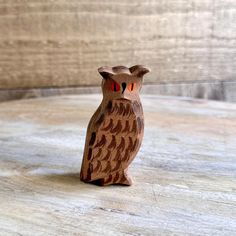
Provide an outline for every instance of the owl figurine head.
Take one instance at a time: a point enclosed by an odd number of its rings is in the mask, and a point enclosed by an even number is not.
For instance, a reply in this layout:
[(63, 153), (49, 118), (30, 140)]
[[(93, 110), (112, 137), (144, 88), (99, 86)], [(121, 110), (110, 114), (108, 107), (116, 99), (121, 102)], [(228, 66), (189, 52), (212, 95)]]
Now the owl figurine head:
[(147, 68), (141, 65), (136, 65), (129, 68), (124, 66), (108, 67), (101, 67), (97, 70), (101, 75), (103, 78), (102, 85), (103, 97), (106, 99), (112, 100), (119, 99), (124, 99), (132, 101), (133, 100), (139, 99), (139, 93), (142, 86), (143, 78), (144, 74), (148, 73), (150, 70)]

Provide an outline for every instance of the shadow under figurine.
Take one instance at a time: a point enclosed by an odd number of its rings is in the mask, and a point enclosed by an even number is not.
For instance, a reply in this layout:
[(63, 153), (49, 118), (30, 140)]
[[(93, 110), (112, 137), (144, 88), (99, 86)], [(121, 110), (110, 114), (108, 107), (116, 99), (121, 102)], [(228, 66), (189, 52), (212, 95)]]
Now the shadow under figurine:
[(101, 186), (114, 184), (131, 185), (132, 181), (127, 172), (129, 164), (133, 161), (141, 145), (144, 131), (144, 121), (142, 105), (140, 100), (139, 93), (142, 85), (143, 75), (150, 71), (142, 65), (138, 65), (128, 68), (123, 66), (111, 67), (102, 67), (97, 70), (103, 78), (102, 84), (103, 100), (91, 119), (88, 126), (83, 159), (80, 175), (80, 179), (85, 182), (90, 182)]

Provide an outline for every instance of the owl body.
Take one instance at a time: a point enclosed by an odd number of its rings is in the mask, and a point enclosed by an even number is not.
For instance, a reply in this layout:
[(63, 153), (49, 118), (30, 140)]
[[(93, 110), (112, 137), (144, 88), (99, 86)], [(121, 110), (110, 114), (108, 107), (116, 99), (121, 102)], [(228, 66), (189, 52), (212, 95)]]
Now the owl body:
[[(91, 182), (100, 185), (120, 184), (125, 185), (131, 185), (132, 181), (128, 174), (128, 167), (135, 157), (141, 145), (144, 131), (144, 124), (143, 109), (139, 97), (139, 91), (141, 87), (141, 81), (143, 73), (147, 73), (147, 69), (142, 66), (136, 66), (136, 68), (116, 67), (110, 68), (100, 68), (99, 71), (104, 79), (102, 84), (103, 92), (103, 101), (94, 114), (91, 119), (88, 126), (81, 172), (80, 177), (83, 182)], [(140, 76), (138, 76), (136, 71), (134, 69), (138, 70)], [(130, 91), (125, 92), (126, 89)], [(132, 73), (132, 68), (134, 73)]]

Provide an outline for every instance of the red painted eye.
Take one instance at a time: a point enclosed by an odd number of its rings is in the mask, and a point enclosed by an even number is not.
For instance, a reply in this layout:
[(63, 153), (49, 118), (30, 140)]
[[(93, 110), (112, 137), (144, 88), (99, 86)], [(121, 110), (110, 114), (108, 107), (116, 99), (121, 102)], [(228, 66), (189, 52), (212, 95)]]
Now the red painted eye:
[(133, 91), (136, 87), (136, 83), (130, 83), (128, 86), (129, 91)]
[(120, 85), (114, 81), (112, 83), (112, 91), (116, 92), (120, 90)]

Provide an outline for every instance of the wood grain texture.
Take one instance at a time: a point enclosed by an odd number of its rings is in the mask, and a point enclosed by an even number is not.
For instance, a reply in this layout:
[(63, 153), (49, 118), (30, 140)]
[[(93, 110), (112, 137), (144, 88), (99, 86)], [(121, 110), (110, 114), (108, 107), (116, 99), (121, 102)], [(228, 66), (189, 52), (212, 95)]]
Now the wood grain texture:
[(142, 100), (146, 122), (144, 140), (141, 149), (130, 170), (135, 179), (135, 184), (131, 187), (120, 187), (116, 186), (100, 187), (82, 183), (79, 179), (79, 171), (81, 164), (87, 123), (94, 110), (99, 104), (102, 96), (94, 95), (83, 95), (79, 96), (66, 96), (0, 103), (0, 208), (0, 236), (21, 235), (25, 236), (38, 235), (153, 235), (236, 235), (236, 161), (235, 157), (236, 149), (235, 143), (236, 137), (236, 104), (186, 99), (181, 99), (143, 95)]
[(20, 1), (10, 0), (6, 1), (0, 0), (0, 88), (33, 88), (38, 87), (86, 85), (98, 85), (100, 81), (96, 69), (102, 65), (126, 64), (130, 66), (134, 64), (144, 64), (150, 66), (153, 72), (146, 80), (150, 83), (165, 81), (227, 80), (234, 79), (236, 75), (235, 69), (236, 65), (236, 2), (232, 0), (162, 0), (158, 1), (148, 0), (125, 0), (121, 1), (113, 0), (105, 0), (101, 1), (95, 0), (84, 1), (66, 0), (50, 1), (26, 0)]
[[(186, 82), (167, 83), (153, 84), (146, 84), (142, 86), (141, 94), (146, 94), (160, 95), (171, 96), (177, 96), (197, 98), (215, 100), (225, 101), (230, 102), (236, 102), (236, 81), (212, 81), (208, 82), (204, 81), (188, 81)], [(82, 86), (80, 87), (59, 87), (24, 89), (20, 89), (0, 90), (0, 102), (12, 100), (21, 99), (43, 97), (53, 96), (57, 95), (80, 94), (92, 94), (101, 92), (101, 86)]]

